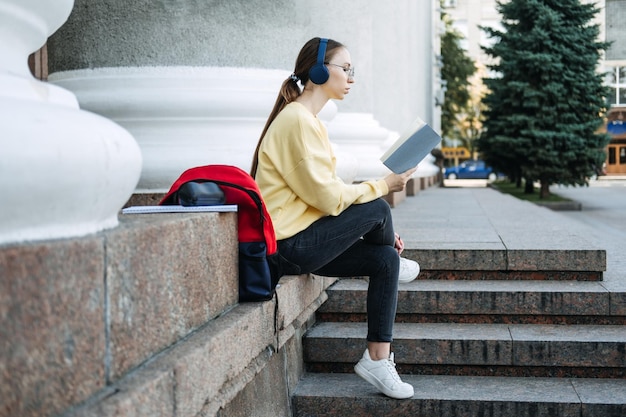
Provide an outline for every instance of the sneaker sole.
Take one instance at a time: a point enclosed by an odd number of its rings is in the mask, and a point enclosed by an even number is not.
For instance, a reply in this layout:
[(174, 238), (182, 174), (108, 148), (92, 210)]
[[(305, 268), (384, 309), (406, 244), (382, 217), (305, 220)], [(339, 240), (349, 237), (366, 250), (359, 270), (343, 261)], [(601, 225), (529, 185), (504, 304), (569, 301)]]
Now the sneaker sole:
[(421, 271), (420, 267), (419, 269), (418, 267), (417, 272), (412, 278), (406, 279), (405, 280), (399, 279), (398, 281), (400, 284), (412, 282), (412, 281), (416, 280), (419, 275)]
[(414, 392), (409, 395), (401, 395), (395, 391), (391, 391), (379, 380), (374, 376), (366, 369), (361, 366), (357, 363), (354, 368), (357, 375), (358, 375), (366, 381), (376, 387), (380, 391), (387, 396), (396, 399), (407, 399), (413, 397)]
[(398, 283), (401, 284), (408, 283), (412, 282), (417, 279), (418, 275), (416, 275), (416, 276), (410, 279), (406, 280), (399, 280)]

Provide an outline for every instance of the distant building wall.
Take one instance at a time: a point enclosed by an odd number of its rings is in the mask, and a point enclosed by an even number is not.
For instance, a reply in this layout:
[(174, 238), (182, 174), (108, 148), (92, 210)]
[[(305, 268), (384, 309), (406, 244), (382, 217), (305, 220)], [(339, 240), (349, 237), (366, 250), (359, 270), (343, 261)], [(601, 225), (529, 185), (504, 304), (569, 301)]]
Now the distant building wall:
[(606, 60), (626, 60), (626, 42), (624, 41), (626, 38), (626, 0), (606, 0), (606, 10), (605, 14), (606, 24), (606, 41), (613, 42), (606, 52)]

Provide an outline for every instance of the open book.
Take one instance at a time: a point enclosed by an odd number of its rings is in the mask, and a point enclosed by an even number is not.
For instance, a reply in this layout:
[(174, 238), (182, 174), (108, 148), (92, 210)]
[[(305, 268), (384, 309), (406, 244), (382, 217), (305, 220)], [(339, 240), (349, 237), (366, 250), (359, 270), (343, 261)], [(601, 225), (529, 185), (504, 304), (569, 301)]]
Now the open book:
[(416, 167), (430, 152), (441, 140), (440, 135), (421, 119), (417, 118), (387, 151), (380, 158), (384, 165), (397, 174), (402, 173), (409, 169)]

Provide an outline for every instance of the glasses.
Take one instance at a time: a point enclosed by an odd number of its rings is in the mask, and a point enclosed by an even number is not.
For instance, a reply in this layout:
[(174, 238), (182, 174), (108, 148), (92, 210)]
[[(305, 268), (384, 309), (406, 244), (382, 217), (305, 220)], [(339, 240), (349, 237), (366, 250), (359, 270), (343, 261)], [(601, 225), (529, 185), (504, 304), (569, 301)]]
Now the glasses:
[(347, 75), (350, 79), (354, 78), (354, 74), (355, 72), (354, 67), (345, 67), (341, 65), (329, 63), (326, 63), (326, 65), (330, 65), (335, 66), (342, 69)]

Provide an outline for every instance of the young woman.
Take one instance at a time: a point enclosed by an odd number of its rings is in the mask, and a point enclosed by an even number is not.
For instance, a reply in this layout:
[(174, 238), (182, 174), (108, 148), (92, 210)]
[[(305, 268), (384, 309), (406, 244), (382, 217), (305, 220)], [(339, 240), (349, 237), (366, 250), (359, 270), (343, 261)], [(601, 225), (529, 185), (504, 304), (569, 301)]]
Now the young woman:
[(343, 100), (354, 82), (354, 70), (349, 52), (342, 44), (330, 39), (313, 38), (304, 45), (298, 56), (293, 74), (285, 81), (257, 145), (251, 171), (259, 186), (274, 225), (284, 274), (314, 273), (325, 276), (347, 277), (368, 276), (367, 315), (368, 328), (367, 347), (354, 371), (389, 397), (401, 399), (412, 397), (414, 392), (410, 384), (402, 382), (396, 371), (391, 350), (392, 332), (396, 312), (398, 281), (409, 282), (417, 277), (420, 267), (416, 262), (399, 257), (404, 247), (400, 237), (394, 233), (390, 208), (381, 196), (403, 189), (415, 168), (399, 175), (391, 173), (383, 179), (348, 185), (336, 176), (336, 162), (325, 126), (316, 116), (330, 99)]

